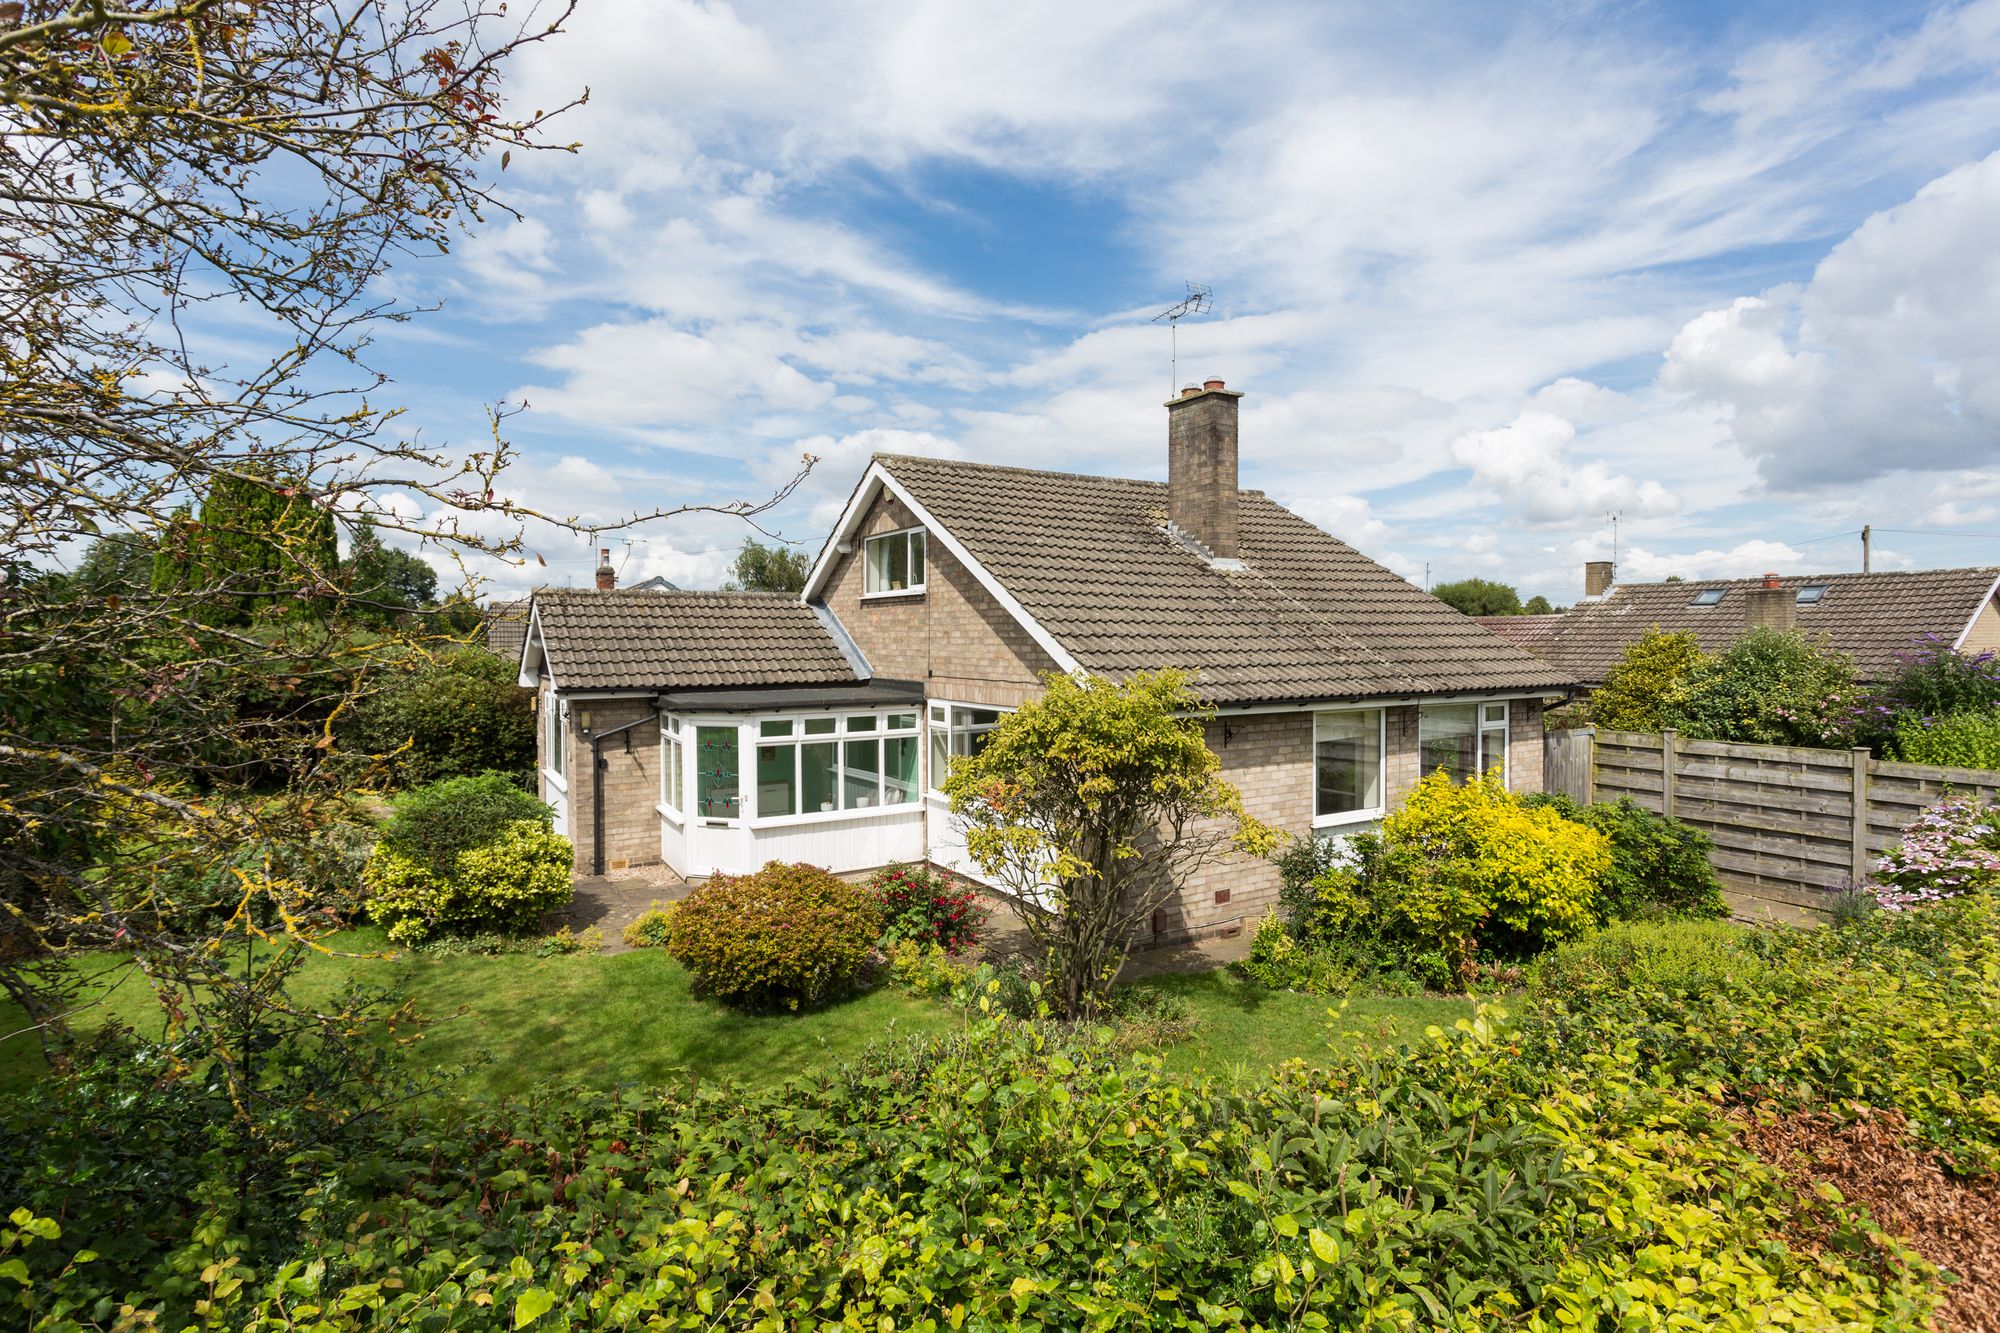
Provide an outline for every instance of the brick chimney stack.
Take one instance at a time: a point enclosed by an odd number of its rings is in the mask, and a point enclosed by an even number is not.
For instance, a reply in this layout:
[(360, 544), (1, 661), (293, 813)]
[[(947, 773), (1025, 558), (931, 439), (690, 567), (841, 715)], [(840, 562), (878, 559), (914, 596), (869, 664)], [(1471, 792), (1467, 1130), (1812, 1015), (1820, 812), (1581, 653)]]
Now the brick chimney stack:
[(609, 548), (599, 548), (599, 561), (595, 574), (595, 586), (598, 591), (610, 591), (616, 588), (616, 572), (611, 563), (611, 552)]
[(1607, 595), (1613, 586), (1615, 574), (1615, 565), (1610, 561), (1590, 561), (1585, 563), (1584, 586), (1584, 594), (1586, 598), (1597, 598)]
[(1745, 596), (1744, 621), (1745, 629), (1763, 627), (1786, 631), (1792, 630), (1796, 623), (1796, 599), (1792, 591), (1783, 587), (1777, 573), (1765, 573), (1761, 586), (1750, 590)]
[(1200, 385), (1188, 384), (1178, 397), (1166, 403), (1169, 413), (1169, 519), (1180, 534), (1199, 544), (1217, 559), (1236, 559), (1239, 555), (1238, 482), (1238, 403), (1243, 393), (1227, 390), (1222, 380), (1211, 378)]

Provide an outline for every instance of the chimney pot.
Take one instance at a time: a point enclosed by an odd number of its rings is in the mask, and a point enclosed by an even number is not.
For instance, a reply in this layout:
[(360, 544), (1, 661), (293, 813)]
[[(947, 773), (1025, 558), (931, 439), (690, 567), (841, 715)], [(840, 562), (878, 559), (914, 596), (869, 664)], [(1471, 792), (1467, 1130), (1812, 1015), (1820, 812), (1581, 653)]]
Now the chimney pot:
[(1585, 563), (1584, 595), (1588, 598), (1597, 598), (1606, 595), (1612, 588), (1615, 576), (1615, 565), (1610, 561), (1590, 561)]
[(1767, 589), (1775, 589), (1781, 586), (1778, 574), (1774, 572), (1767, 572), (1763, 577), (1763, 587)]
[(1239, 558), (1238, 435), (1238, 403), (1243, 393), (1226, 389), (1218, 378), (1203, 385), (1188, 384), (1179, 397), (1169, 401), (1169, 519), (1176, 530), (1202, 547), (1215, 559)]
[(595, 583), (598, 591), (614, 591), (616, 584), (616, 572), (611, 564), (609, 548), (599, 548), (599, 563), (595, 573)]

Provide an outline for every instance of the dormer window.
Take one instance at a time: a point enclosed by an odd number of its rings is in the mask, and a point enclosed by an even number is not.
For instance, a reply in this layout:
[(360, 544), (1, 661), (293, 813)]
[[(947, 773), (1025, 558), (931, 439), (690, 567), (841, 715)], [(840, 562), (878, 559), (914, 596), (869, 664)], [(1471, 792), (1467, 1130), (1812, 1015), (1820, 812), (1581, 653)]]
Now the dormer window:
[(868, 538), (865, 545), (865, 563), (864, 595), (873, 596), (921, 593), (925, 588), (927, 575), (926, 534), (921, 527)]
[(1810, 605), (1818, 603), (1824, 596), (1828, 590), (1828, 585), (1807, 585), (1800, 587), (1796, 595), (1796, 605)]
[(1706, 588), (1697, 593), (1689, 604), (1694, 607), (1710, 607), (1719, 603), (1724, 597), (1727, 590), (1723, 588)]

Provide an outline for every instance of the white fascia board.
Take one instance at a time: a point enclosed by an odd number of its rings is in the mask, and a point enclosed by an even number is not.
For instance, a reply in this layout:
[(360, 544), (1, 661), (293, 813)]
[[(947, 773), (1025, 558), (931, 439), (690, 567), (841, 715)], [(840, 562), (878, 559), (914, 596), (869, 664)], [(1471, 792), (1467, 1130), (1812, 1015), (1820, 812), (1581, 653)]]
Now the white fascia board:
[(809, 603), (810, 608), (835, 640), (837, 646), (858, 677), (863, 680), (872, 680), (873, 675), (871, 666), (860, 648), (831, 609), (823, 602)]
[(809, 604), (822, 593), (824, 584), (830, 575), (841, 545), (850, 541), (886, 475), (879, 462), (871, 461), (833, 528), (814, 563), (800, 595), (800, 601)]
[(1978, 621), (1992, 606), (1996, 593), (2000, 593), (2000, 576), (1997, 576), (1994, 583), (1989, 586), (1979, 605), (1952, 643), (1952, 648), (1955, 652), (1961, 649), (1965, 641)]
[(1561, 699), (1564, 692), (1543, 687), (1534, 689), (1505, 689), (1474, 693), (1366, 697), (1346, 696), (1278, 703), (1243, 705), (1218, 705), (1214, 711), (1217, 717), (1395, 707), (1482, 702), (1497, 702), (1521, 699)]
[[(517, 684), (527, 688), (538, 688), (543, 674), (547, 674), (552, 688), (558, 688), (553, 672), (548, 663), (548, 659), (539, 621), (539, 608), (531, 602), (529, 622), (524, 635), (520, 658), (517, 664)], [(539, 654), (539, 669), (531, 668), (529, 664), (531, 651)]]
[(831, 572), (833, 558), (841, 544), (850, 542), (875, 495), (885, 489), (903, 503), (931, 537), (935, 537), (1056, 663), (1061, 670), (1072, 674), (1083, 671), (1074, 657), (1004, 587), (962, 543), (930, 514), (879, 462), (872, 462), (849, 502), (805, 585), (800, 598), (809, 603), (818, 596)]

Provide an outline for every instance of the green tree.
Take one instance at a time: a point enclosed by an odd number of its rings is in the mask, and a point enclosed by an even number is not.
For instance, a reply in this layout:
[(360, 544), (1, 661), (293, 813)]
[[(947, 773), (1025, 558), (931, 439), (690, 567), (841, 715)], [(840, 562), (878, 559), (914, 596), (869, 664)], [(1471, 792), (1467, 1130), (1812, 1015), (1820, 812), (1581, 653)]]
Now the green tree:
[(1431, 590), (1433, 595), (1469, 616), (1506, 615), (1522, 614), (1523, 610), (1517, 590), (1512, 586), (1475, 577), (1437, 585)]
[(438, 578), (436, 570), (422, 558), (382, 543), (373, 518), (364, 518), (355, 525), (347, 561), (348, 612), (354, 619), (386, 625), (407, 612), (428, 607), (437, 596)]
[(1589, 695), (1589, 718), (1594, 724), (1615, 730), (1655, 733), (1663, 727), (1662, 707), (1687, 672), (1707, 659), (1692, 631), (1664, 632), (1654, 625), (1637, 642), (1629, 646), (1620, 661), (1611, 668), (1604, 683)]
[(314, 501), (304, 482), (280, 479), (268, 468), (252, 464), (246, 471), (215, 475), (202, 501), (198, 519), (190, 523), (178, 513), (154, 559), (154, 591), (197, 598), (211, 623), (240, 625), (330, 606), (340, 564), (333, 512)]
[(731, 580), (725, 585), (725, 590), (795, 593), (803, 590), (809, 571), (808, 558), (803, 551), (788, 550), (779, 545), (766, 546), (752, 537), (746, 540), (734, 563)]
[(128, 596), (145, 593), (150, 589), (154, 554), (152, 542), (137, 534), (116, 534), (95, 538), (87, 547), (72, 576), (78, 589), (90, 595), (103, 596), (113, 595)]
[(505, 774), (526, 788), (533, 764), (536, 738), (532, 694), (518, 685), (517, 665), (479, 647), (466, 647), (431, 658), (412, 656), (389, 666), (389, 681), (355, 702), (341, 738), (347, 751), (380, 759), (393, 785), (408, 786), (493, 772)]
[(1181, 672), (1139, 673), (1122, 682), (1050, 673), (1041, 697), (1004, 718), (979, 754), (955, 758), (942, 788), (965, 827), (968, 853), (1007, 898), (1048, 961), (1055, 1010), (1065, 1018), (1089, 1017), (1102, 1009), (1137, 926), (1172, 897), (1185, 874), (1232, 847), (1259, 857), (1274, 849), (1275, 834), (1245, 813), (1239, 793), (1220, 776), (1220, 761), (1204, 740), (1203, 719), (1212, 715)]
[(1852, 660), (1794, 632), (1758, 626), (1737, 639), (1723, 654), (1697, 661), (1684, 672), (1660, 706), (1660, 721), (1691, 738), (1758, 744), (1822, 745), (1830, 709), (1859, 703)]
[(1523, 613), (1531, 615), (1544, 615), (1556, 613), (1557, 608), (1553, 606), (1545, 596), (1537, 594), (1526, 602), (1523, 608)]

